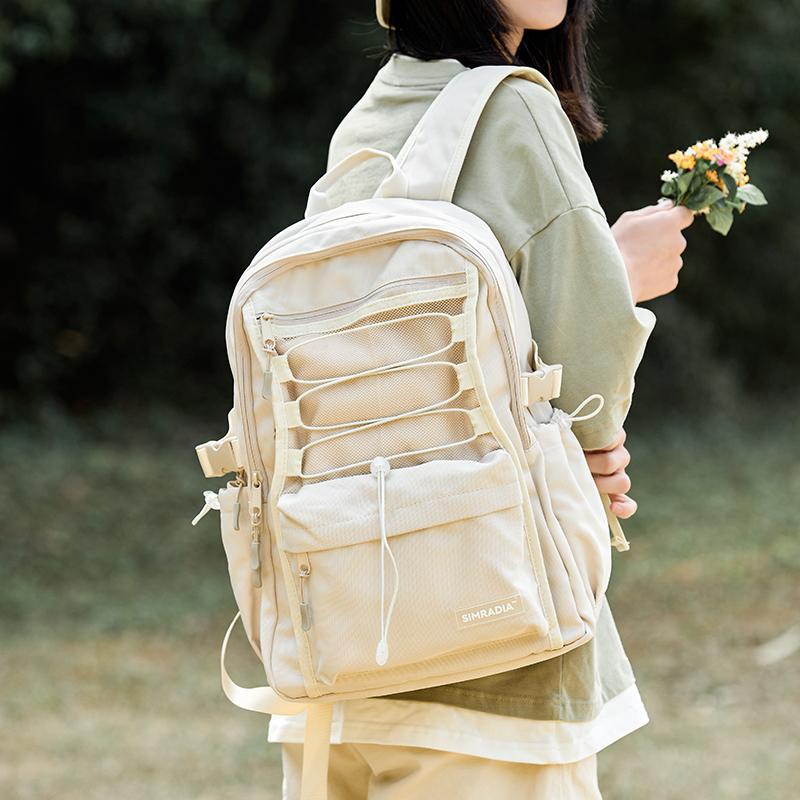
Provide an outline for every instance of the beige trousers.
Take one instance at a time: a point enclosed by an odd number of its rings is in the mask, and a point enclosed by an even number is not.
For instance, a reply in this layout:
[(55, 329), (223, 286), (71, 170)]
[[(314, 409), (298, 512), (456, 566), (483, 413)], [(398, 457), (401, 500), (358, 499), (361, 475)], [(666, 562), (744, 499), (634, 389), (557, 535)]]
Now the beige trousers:
[[(505, 762), (422, 748), (365, 744), (331, 745), (328, 784), (328, 800), (601, 800), (597, 779), (596, 755), (572, 764), (558, 765), (534, 765)], [(302, 744), (283, 744), (283, 800), (299, 800), (302, 765)]]

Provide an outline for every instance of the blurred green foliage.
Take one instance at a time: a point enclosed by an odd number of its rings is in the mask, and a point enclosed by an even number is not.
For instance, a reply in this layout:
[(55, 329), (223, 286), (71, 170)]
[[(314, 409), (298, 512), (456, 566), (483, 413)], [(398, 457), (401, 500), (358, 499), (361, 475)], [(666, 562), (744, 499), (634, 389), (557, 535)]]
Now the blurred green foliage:
[[(204, 617), (232, 604), (229, 579), (222, 564), (218, 524), (216, 511), (195, 528), (189, 523), (203, 506), (203, 491), (218, 488), (204, 479), (191, 449), (166, 436), (161, 443), (143, 442), (139, 433), (130, 431), (109, 444), (109, 436), (92, 436), (70, 423), (35, 430), (20, 425), (0, 435), (0, 496), (3, 524), (0, 529), (0, 624), (14, 628), (53, 619), (78, 623), (89, 629), (169, 625), (171, 620), (193, 615)], [(35, 475), (20, 469), (20, 462), (37, 464)]]
[[(0, 305), (4, 371), (0, 380), (0, 419), (54, 402), (77, 414), (113, 405), (125, 409), (164, 400), (196, 415), (225, 409), (230, 389), (223, 339), (224, 314), (234, 281), (263, 242), (301, 215), (307, 188), (323, 169), (329, 135), (377, 70), (382, 34), (374, 21), (372, 0), (315, 0), (313, 4), (244, 0), (1, 0), (0, 9), (0, 257), (4, 282)], [(772, 205), (748, 210), (725, 241), (698, 223), (691, 230), (680, 291), (652, 304), (661, 319), (638, 380), (639, 408), (660, 412), (697, 403), (726, 408), (741, 389), (782, 396), (800, 386), (800, 213), (791, 167), (800, 161), (800, 2), (787, 0), (758, 4), (737, 0), (616, 0), (602, 3), (593, 52), (609, 133), (601, 143), (586, 147), (587, 165), (612, 220), (625, 209), (656, 201), (667, 154), (701, 139), (764, 126), (772, 138), (752, 156), (750, 171)]]
[(309, 184), (324, 170), (327, 142), (339, 120), (367, 85), (377, 66), (365, 56), (383, 41), (367, 0), (317, 0), (312, 4), (234, 0), (4, 0), (0, 5), (0, 227), (0, 253), (4, 282), (0, 312), (5, 367), (0, 382), (6, 415), (54, 397), (78, 413), (111, 403), (127, 406), (165, 396), (193, 411), (223, 405), (231, 391), (224, 348), (224, 318), (233, 284), (254, 253), (269, 237), (301, 216)]
[(730, 410), (742, 388), (756, 397), (775, 399), (796, 396), (800, 383), (800, 198), (794, 180), (800, 159), (800, 1), (784, 0), (755, 3), (744, 0), (677, 0), (671, 4), (652, 0), (611, 0), (602, 3), (593, 60), (600, 84), (599, 99), (610, 131), (599, 144), (585, 149), (587, 167), (611, 220), (628, 208), (654, 203), (659, 198), (660, 172), (673, 166), (666, 155), (701, 140), (764, 127), (770, 131), (770, 139), (752, 154), (747, 170), (771, 203), (765, 208), (747, 208), (726, 238), (716, 235), (700, 220), (685, 232), (689, 243), (678, 291), (649, 304), (660, 318), (637, 380), (636, 413), (670, 410)]

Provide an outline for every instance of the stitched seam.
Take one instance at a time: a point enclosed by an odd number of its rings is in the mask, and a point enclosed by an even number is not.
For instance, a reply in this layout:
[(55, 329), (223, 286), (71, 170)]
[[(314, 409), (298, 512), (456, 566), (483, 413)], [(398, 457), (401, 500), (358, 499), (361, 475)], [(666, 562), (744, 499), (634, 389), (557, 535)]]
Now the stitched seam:
[(572, 199), (566, 189), (556, 162), (552, 155), (537, 119), (525, 98), (516, 86), (511, 81), (506, 81), (499, 88), (507, 87), (517, 96), (527, 112), (538, 133), (540, 139), (550, 158), (550, 162), (557, 177), (565, 201), (570, 207), (550, 220), (540, 228), (530, 234), (526, 240), (519, 246), (509, 258), (510, 260), (536, 236), (558, 219), (571, 211), (585, 208), (598, 214), (605, 220), (605, 216), (601, 209), (587, 203), (573, 204)]
[[(601, 208), (584, 203), (574, 204), (565, 186), (558, 167), (558, 162), (553, 158), (539, 123), (530, 106), (517, 87), (507, 81), (506, 85), (520, 98), (539, 134), (541, 140), (548, 154), (555, 173), (558, 177), (559, 183), (565, 199), (569, 205), (571, 209), (586, 207), (598, 213), (605, 219), (605, 215)], [(583, 165), (582, 159), (579, 152), (578, 157), (582, 167)], [(551, 101), (553, 100), (560, 105), (559, 101), (551, 96)]]
[[(401, 506), (387, 507), (386, 512), (394, 512), (416, 506), (421, 505), (451, 497), (459, 497), (474, 493), (492, 491), (510, 486), (520, 486), (517, 479), (492, 487), (486, 487), (449, 494), (441, 495)], [(378, 516), (378, 513), (369, 513), (358, 517), (354, 517), (314, 526), (313, 530), (345, 524)]]
[(518, 247), (510, 257), (509, 261), (513, 260), (520, 252), (524, 248), (541, 233), (555, 223), (571, 213), (586, 210), (598, 215), (605, 221), (605, 217), (595, 208), (587, 204), (573, 206), (555, 216), (544, 225), (529, 235), (527, 239)]
[[(485, 640), (451, 652), (449, 656), (467, 655), (475, 651), (484, 650), (493, 646), (497, 642)], [(503, 644), (512, 644), (519, 641), (532, 639), (531, 634), (526, 633), (522, 633), (517, 636), (510, 637), (503, 639)], [(375, 670), (371, 669), (348, 673), (348, 678), (356, 678), (360, 676), (374, 676)], [(560, 656), (564, 647), (554, 650), (541, 652), (552, 652), (554, 657)], [(434, 656), (424, 661), (435, 661), (441, 657)], [(428, 687), (432, 690), (444, 687)], [(538, 637), (540, 640), (547, 637), (546, 636)], [(540, 662), (535, 662), (527, 666), (531, 666)], [(335, 694), (334, 691), (325, 696)]]
[(547, 141), (542, 133), (539, 123), (527, 102), (518, 89), (509, 83), (508, 86), (519, 98), (527, 111), (530, 118), (536, 128), (543, 145), (547, 151), (551, 163), (555, 172), (558, 177), (559, 183), (565, 199), (572, 209), (570, 198), (567, 192), (559, 170), (548, 146)]

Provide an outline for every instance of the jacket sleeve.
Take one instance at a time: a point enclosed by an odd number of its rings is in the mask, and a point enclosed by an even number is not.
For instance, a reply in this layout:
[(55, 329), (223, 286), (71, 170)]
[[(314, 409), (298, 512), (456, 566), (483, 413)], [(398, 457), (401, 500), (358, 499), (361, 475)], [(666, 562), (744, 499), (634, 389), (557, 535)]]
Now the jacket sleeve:
[(571, 413), (589, 394), (600, 393), (606, 404), (598, 415), (573, 427), (584, 449), (602, 448), (615, 439), (633, 399), (634, 375), (656, 318), (649, 311), (634, 308), (623, 260), (586, 173), (572, 127), (555, 98), (545, 88), (517, 78), (502, 84), (488, 103), (474, 135), (453, 201), (484, 219), (497, 235), (520, 285), (530, 318), (532, 332), (544, 362), (564, 364), (562, 395), (554, 404)]
[(565, 212), (525, 243), (510, 261), (518, 278), (530, 317), (533, 335), (545, 362), (564, 364), (562, 395), (554, 403), (569, 413), (591, 394), (600, 393), (605, 400), (602, 412), (590, 419), (573, 425), (583, 449), (596, 449), (608, 445), (620, 430), (630, 407), (634, 386), (634, 376), (656, 318), (650, 311), (634, 308), (621, 256), (604, 218), (594, 210), (582, 206)]

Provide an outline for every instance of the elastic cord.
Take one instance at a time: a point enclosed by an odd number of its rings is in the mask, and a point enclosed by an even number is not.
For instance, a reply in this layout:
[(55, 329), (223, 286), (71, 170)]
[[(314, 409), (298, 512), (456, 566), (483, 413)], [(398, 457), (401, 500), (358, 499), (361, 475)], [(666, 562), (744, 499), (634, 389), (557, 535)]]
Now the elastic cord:
[[(571, 414), (567, 414), (559, 408), (554, 409), (552, 419), (564, 430), (570, 429), (574, 421), (584, 421), (592, 418), (598, 414), (602, 409), (604, 405), (604, 399), (602, 395), (598, 394), (593, 394), (585, 399)], [(585, 415), (577, 416), (591, 400), (599, 400), (597, 408)]]
[[(399, 573), (396, 561), (389, 545), (385, 525), (385, 478), (391, 467), (386, 459), (379, 457), (374, 459), (371, 465), (371, 472), (378, 478), (378, 499), (381, 541), (381, 637), (376, 650), (376, 661), (381, 667), (388, 661), (388, 631), (399, 588)], [(387, 553), (392, 563), (395, 575), (394, 589), (388, 612), (385, 614), (385, 590), (386, 586), (385, 567), (385, 557)]]

